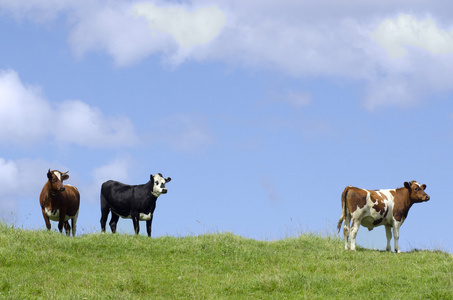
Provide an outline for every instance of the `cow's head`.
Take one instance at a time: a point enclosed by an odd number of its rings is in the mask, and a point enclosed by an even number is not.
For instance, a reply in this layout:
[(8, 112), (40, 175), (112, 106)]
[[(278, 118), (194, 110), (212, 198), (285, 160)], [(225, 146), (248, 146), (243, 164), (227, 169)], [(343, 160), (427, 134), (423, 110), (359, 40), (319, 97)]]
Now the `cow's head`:
[(166, 190), (165, 184), (170, 181), (171, 181), (171, 178), (170, 177), (164, 178), (162, 174), (160, 173), (155, 174), (157, 175), (150, 175), (150, 181), (153, 182), (153, 189), (152, 194), (157, 197), (158, 197), (162, 194), (168, 193), (167, 192), (167, 188)]
[(63, 172), (57, 171), (59, 170), (55, 170), (51, 171), (49, 168), (47, 175), (49, 181), (51, 186), (51, 190), (55, 193), (56, 193), (60, 191), (64, 191), (65, 189), (63, 182), (63, 181), (68, 179), (69, 177), (70, 176), (66, 174), (70, 171)]
[(409, 191), (410, 198), (414, 203), (423, 202), (430, 200), (430, 196), (425, 193), (426, 185), (427, 184), (422, 184), (422, 185), (415, 181), (410, 181), (412, 182), (405, 182), (404, 185)]

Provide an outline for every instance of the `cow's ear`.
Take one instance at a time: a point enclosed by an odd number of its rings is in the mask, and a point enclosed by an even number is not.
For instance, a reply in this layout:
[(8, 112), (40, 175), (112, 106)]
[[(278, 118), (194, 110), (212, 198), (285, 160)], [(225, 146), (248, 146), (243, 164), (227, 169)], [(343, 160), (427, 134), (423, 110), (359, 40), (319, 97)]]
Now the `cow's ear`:
[(404, 182), (404, 187), (408, 189), (411, 189), (411, 186), (409, 182)]
[(62, 181), (67, 180), (69, 177), (69, 175), (65, 174), (62, 176)]
[(151, 173), (150, 178), (150, 182), (153, 182), (154, 181), (154, 177)]
[(427, 186), (425, 185), (427, 184), (422, 184), (422, 186), (420, 186), (424, 189), (422, 190), (425, 190)]
[(171, 180), (170, 176), (169, 178), (168, 176), (165, 180), (166, 182), (170, 182)]
[(47, 177), (50, 181), (52, 178), (52, 173), (50, 172), (50, 168), (47, 173)]

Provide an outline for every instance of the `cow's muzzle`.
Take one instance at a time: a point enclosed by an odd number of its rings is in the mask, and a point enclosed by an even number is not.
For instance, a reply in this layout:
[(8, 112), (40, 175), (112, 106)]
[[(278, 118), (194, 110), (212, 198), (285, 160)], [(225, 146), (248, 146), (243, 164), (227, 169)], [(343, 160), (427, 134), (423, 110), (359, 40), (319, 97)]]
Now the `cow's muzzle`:
[(63, 186), (61, 187), (60, 187), (59, 191), (62, 191), (60, 192), (65, 191), (65, 187)]
[(162, 192), (160, 193), (165, 194), (167, 193), (167, 189), (162, 189)]

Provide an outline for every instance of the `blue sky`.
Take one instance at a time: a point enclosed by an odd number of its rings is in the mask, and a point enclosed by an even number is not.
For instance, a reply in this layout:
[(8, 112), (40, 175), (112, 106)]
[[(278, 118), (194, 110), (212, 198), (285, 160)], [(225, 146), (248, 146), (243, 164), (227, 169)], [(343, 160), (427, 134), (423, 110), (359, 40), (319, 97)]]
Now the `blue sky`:
[[(67, 183), (78, 187), (82, 195), (77, 234), (100, 232), (99, 190), (102, 182), (112, 179), (131, 184), (146, 183), (150, 175), (159, 172), (173, 179), (167, 186), (169, 192), (159, 198), (153, 221), (153, 236), (199, 234), (207, 232), (230, 231), (247, 237), (270, 240), (296, 235), (303, 231), (333, 234), (341, 212), (340, 197), (345, 186), (350, 185), (371, 189), (403, 187), (404, 181), (416, 180), (427, 185), (430, 202), (414, 205), (400, 231), (400, 247), (404, 252), (417, 248), (440, 249), (451, 252), (453, 248), (451, 182), (453, 134), (453, 108), (451, 101), (453, 90), (453, 25), (448, 2), (442, 1), (341, 1), (148, 1), (24, 1), (0, 1), (0, 199), (0, 212), (4, 220), (24, 228), (45, 228), (38, 199), (49, 168), (70, 172)], [(370, 232), (362, 227), (357, 236), (358, 245), (384, 250), (386, 243), (384, 226)], [(119, 220), (119, 232), (132, 233), (132, 220)]]

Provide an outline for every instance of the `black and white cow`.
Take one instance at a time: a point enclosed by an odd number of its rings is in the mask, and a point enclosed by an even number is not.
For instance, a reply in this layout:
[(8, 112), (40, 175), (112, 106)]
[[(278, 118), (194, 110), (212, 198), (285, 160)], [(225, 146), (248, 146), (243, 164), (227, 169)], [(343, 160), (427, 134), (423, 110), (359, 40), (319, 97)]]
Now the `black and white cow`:
[(151, 236), (151, 225), (156, 204), (157, 198), (162, 194), (168, 193), (165, 184), (171, 180), (171, 177), (164, 178), (160, 172), (155, 175), (150, 175), (150, 182), (140, 185), (127, 185), (116, 181), (110, 180), (102, 184), (101, 191), (101, 220), (100, 220), (102, 232), (105, 232), (105, 227), (109, 212), (112, 211), (112, 216), (109, 224), (112, 232), (116, 233), (116, 227), (119, 217), (126, 218), (131, 218), (133, 222), (135, 233), (139, 234), (139, 220), (146, 221), (147, 232), (149, 237)]

